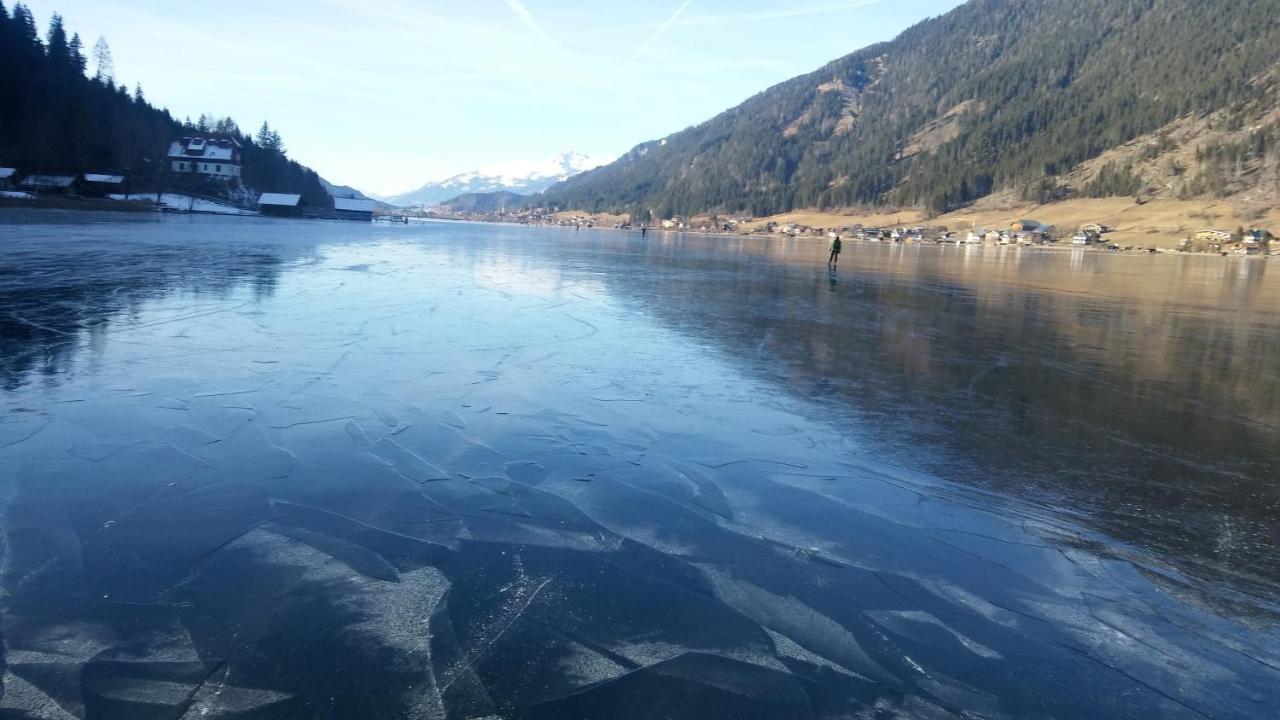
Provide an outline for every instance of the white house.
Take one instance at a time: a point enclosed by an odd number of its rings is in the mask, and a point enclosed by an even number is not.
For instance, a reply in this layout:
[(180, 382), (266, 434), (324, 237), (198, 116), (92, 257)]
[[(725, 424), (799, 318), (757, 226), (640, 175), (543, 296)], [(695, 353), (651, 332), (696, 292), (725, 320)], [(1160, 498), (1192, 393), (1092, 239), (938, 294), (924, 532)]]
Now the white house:
[(242, 146), (235, 138), (184, 137), (172, 143), (168, 155), (172, 172), (206, 175), (227, 179), (240, 177), (242, 165)]

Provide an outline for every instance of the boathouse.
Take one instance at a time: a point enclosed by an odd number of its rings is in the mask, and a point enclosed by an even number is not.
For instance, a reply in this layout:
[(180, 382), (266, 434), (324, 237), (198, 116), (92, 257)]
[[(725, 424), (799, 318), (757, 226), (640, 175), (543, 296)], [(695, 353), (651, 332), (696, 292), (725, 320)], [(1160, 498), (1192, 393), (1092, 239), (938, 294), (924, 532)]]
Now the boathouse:
[(376, 204), (374, 200), (346, 198), (334, 198), (334, 214), (337, 219), (351, 221), (372, 222)]
[(264, 215), (283, 217), (295, 217), (300, 214), (301, 196), (296, 194), (264, 193), (258, 199), (259, 211)]
[(125, 177), (120, 175), (113, 175), (93, 173), (85, 173), (82, 177), (82, 193), (89, 197), (105, 197), (112, 194), (122, 194), (124, 190)]
[(47, 195), (73, 195), (78, 194), (78, 177), (74, 175), (30, 175), (20, 183), (19, 188), (32, 193)]

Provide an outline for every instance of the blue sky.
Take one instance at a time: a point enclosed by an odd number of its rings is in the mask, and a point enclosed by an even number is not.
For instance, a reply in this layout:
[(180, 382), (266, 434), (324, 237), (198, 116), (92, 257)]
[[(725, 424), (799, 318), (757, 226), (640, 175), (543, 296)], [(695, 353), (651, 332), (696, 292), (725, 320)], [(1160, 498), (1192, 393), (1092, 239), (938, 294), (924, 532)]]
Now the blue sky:
[(235, 118), (242, 128), (257, 128), (265, 118), (282, 134), (292, 156), (333, 181), (386, 195), (465, 171), (574, 151), (606, 159), (711, 117), (767, 87), (897, 33), (919, 20), (948, 11), (962, 0), (641, 0), (227, 0), (201, 4), (160, 0), (26, 0), (42, 29), (55, 10), (89, 47), (103, 34), (112, 46), (117, 82), (141, 83), (149, 100), (181, 117), (208, 113)]

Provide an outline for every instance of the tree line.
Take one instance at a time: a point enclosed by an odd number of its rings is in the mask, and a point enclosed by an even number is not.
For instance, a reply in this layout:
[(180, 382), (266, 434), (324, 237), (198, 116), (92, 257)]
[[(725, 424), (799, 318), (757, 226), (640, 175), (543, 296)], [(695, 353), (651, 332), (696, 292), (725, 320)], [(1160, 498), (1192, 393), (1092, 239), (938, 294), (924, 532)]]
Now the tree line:
[(133, 188), (141, 190), (174, 186), (186, 180), (168, 172), (167, 154), (171, 142), (191, 133), (235, 137), (243, 146), (243, 183), (260, 191), (292, 192), (303, 195), (305, 205), (324, 207), (330, 199), (317, 173), (288, 158), (280, 135), (264, 123), (263, 131), (252, 137), (242, 132), (231, 118), (180, 121), (149, 103), (139, 84), (132, 91), (117, 80), (108, 42), (100, 37), (88, 51), (78, 33), (68, 34), (62, 16), (54, 13), (42, 37), (30, 9), (18, 2), (11, 12), (0, 2), (0, 166), (15, 166), (22, 174), (99, 172), (126, 174)]

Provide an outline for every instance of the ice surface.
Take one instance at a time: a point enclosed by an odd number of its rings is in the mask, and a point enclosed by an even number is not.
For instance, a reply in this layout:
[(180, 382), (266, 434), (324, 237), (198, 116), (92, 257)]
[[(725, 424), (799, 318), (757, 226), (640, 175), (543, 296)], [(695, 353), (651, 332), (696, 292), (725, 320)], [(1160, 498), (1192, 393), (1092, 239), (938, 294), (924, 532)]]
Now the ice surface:
[[(1151, 258), (1158, 283), (1066, 255), (991, 255), (889, 247), (866, 249), (832, 284), (816, 245), (440, 225), (389, 228), (222, 218), (117, 219), (52, 214), (0, 223), (0, 603), (4, 677), (0, 716), (39, 718), (424, 718), (1275, 717), (1280, 714), (1275, 468), (1280, 460), (1275, 384), (1276, 316), (1280, 290), (1249, 268), (1224, 277), (1218, 259)], [(1225, 381), (1164, 359), (1190, 353), (1229, 376)]]

